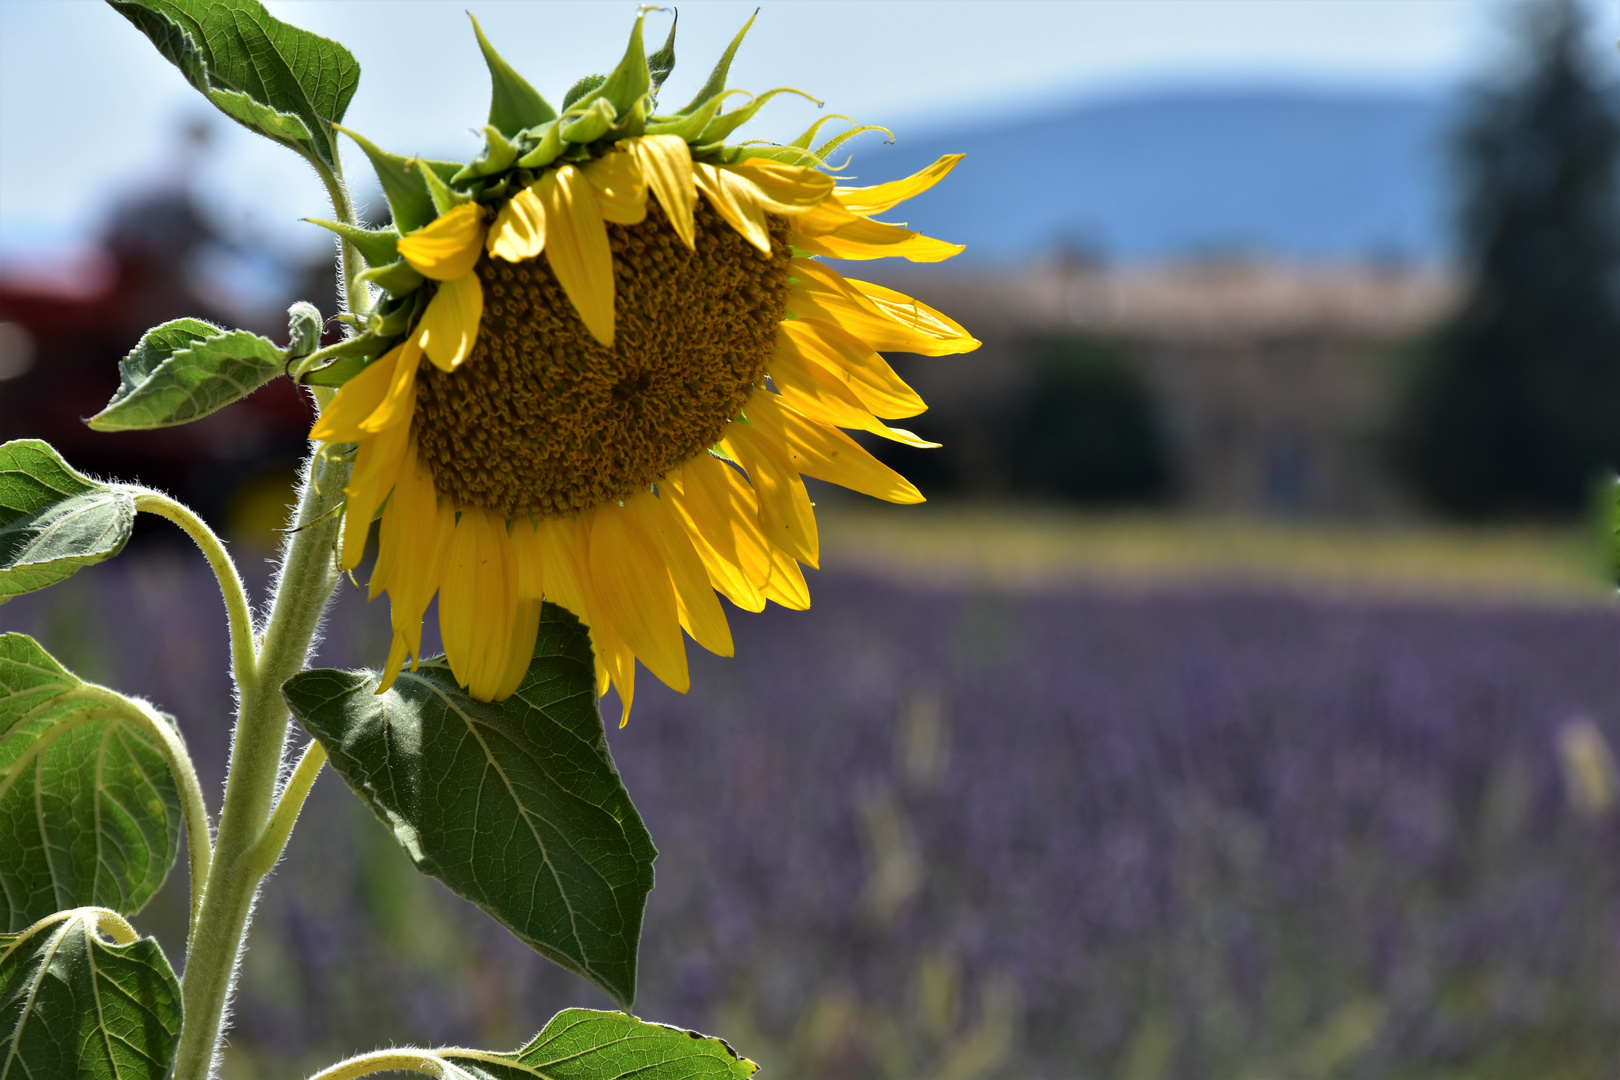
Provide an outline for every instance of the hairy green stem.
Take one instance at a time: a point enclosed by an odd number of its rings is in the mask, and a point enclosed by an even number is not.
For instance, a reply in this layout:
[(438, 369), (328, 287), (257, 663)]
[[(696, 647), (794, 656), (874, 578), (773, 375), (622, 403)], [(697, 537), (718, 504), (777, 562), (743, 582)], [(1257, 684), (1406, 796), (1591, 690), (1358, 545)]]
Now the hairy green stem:
[(445, 1074), (445, 1063), (431, 1051), (396, 1049), (363, 1054), (331, 1066), (312, 1076), (308, 1080), (356, 1080), (361, 1077), (391, 1071), (406, 1071), (442, 1078)]
[(156, 741), (180, 793), (187, 840), (189, 869), (191, 885), (189, 932), (195, 936), (204, 890), (210, 873), (213, 853), (208, 813), (195, 768), (179, 732), (169, 722), (152, 710), (111, 690), (88, 683), (80, 692), (115, 714), (133, 722)]
[(298, 764), (284, 786), (264, 831), (247, 856), (252, 871), (262, 876), (272, 869), (282, 853), (311, 787), (327, 759), (327, 753), (321, 742), (312, 740), (307, 746)]
[(182, 979), (183, 1022), (175, 1074), (176, 1080), (205, 1080), (210, 1075), (226, 1006), (249, 915), (260, 881), (273, 863), (258, 846), (270, 823), (290, 717), (279, 687), (304, 667), (325, 605), (338, 579), (334, 548), (340, 518), (330, 512), (341, 497), (349, 463), (318, 450), (306, 461), (306, 477), (258, 659), (258, 681), (242, 692), (213, 861)]
[[(341, 517), (338, 513), (351, 462), (318, 446), (305, 461), (303, 482), (289, 538), (284, 547), (269, 615), (258, 651), (252, 686), (242, 686), (214, 855), (182, 977), (183, 1020), (173, 1080), (208, 1080), (214, 1070), (226, 1009), (258, 886), (277, 860), (325, 753), (307, 753), (276, 806), (277, 783), (286, 749), (290, 713), (279, 688), (305, 666), (323, 611), (339, 578), (335, 553)], [(359, 255), (347, 241), (339, 248), (345, 302), (351, 308), (365, 297), (366, 285), (358, 279)], [(317, 166), (339, 220), (353, 223), (353, 213), (339, 172)], [(332, 395), (316, 393), (317, 404), (324, 408)]]
[(223, 544), (204, 521), (187, 507), (156, 491), (135, 489), (135, 510), (156, 514), (178, 525), (201, 549), (217, 579), (226, 605), (230, 631), (233, 677), (240, 691), (255, 682), (257, 677), (250, 605), (237, 569), (226, 552)]

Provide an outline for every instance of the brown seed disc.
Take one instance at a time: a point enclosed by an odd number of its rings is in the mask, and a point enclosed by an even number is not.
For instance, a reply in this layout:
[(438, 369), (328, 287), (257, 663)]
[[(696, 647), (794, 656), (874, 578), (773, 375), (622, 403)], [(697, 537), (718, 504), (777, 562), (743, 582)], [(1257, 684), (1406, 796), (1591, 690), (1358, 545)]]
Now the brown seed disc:
[(414, 431), (439, 489), (460, 507), (477, 506), (511, 517), (566, 515), (643, 490), (718, 441), (726, 420), (735, 417), (764, 375), (785, 309), (790, 254), (787, 219), (769, 218), (772, 254), (761, 254), (700, 198), (696, 211), (696, 251), (687, 250), (651, 196), (645, 221), (632, 226), (607, 225), (615, 275), (616, 344), (605, 348), (590, 335), (542, 255), (517, 264), (484, 255), (475, 268), (484, 289), (484, 310), (475, 347), (460, 368), (447, 374), (424, 361), (419, 376)]

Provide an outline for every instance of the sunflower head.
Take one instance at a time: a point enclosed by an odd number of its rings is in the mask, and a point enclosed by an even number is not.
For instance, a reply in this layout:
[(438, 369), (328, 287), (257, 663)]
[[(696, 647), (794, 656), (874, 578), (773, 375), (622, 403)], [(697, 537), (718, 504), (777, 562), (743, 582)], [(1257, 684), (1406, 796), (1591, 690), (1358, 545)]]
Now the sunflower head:
[(466, 164), (394, 156), (349, 131), (375, 167), (394, 219), (380, 231), (323, 221), (363, 255), (375, 294), (355, 336), (304, 361), (304, 381), (341, 388), (311, 433), (316, 440), (359, 444), (347, 496), (342, 565), (357, 565), (372, 519), (382, 520), (371, 594), (390, 593), (395, 637), (383, 685), (420, 652), (421, 620), (434, 594), (451, 669), (475, 697), (502, 699), (517, 687), (533, 649), (542, 598), (565, 606), (590, 627), (602, 691), (616, 684), (627, 715), (637, 660), (677, 690), (688, 686), (682, 631), (722, 655), (733, 647), (716, 591), (743, 609), (809, 605), (800, 565), (818, 562), (815, 521), (801, 476), (814, 476), (895, 502), (921, 502), (918, 491), (839, 430), (852, 428), (919, 447), (931, 445), (882, 421), (921, 413), (925, 406), (879, 355), (879, 349), (940, 356), (978, 346), (960, 326), (915, 299), (840, 275), (816, 258), (942, 260), (962, 250), (873, 217), (939, 181), (961, 157), (952, 154), (912, 177), (870, 187), (838, 187), (827, 157), (865, 127), (855, 125), (812, 147), (827, 116), (791, 143), (727, 144), (728, 136), (785, 87), (755, 96), (725, 85), (745, 24), (692, 102), (672, 113), (658, 112), (658, 92), (674, 64), (674, 24), (662, 49), (645, 54), (642, 10), (613, 72), (578, 80), (555, 108), (502, 58), (473, 21), (493, 86), (483, 152)]

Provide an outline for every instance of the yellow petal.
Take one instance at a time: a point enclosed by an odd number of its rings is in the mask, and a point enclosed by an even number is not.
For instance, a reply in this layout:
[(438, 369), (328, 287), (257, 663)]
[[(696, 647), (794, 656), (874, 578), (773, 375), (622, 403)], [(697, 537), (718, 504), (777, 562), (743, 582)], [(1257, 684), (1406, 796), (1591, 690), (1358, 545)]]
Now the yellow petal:
[(398, 425), (380, 434), (361, 441), (348, 484), (345, 488), (346, 500), (340, 564), (343, 569), (353, 569), (361, 559), (372, 518), (390, 492), (405, 459), (410, 437), (410, 425)]
[(476, 700), (493, 701), (500, 688), (506, 671), (516, 616), (515, 564), (503, 520), (478, 508), (463, 509), (455, 530), (439, 596), (440, 629), (447, 659), (458, 683)]
[(810, 605), (809, 591), (801, 569), (793, 558), (786, 552), (773, 548), (770, 553), (771, 559), (770, 571), (765, 581), (760, 584), (760, 591), (768, 599), (792, 610), (806, 610)]
[(818, 424), (776, 404), (774, 396), (762, 391), (755, 394), (748, 403), (747, 413), (758, 429), (770, 432), (787, 448), (792, 466), (798, 472), (894, 503), (913, 504), (925, 501), (920, 492), (902, 476), (882, 463), (836, 428)]
[(510, 537), (517, 560), (517, 588), (520, 601), (527, 599), (540, 600), (544, 595), (544, 561), (539, 535), (534, 524), (525, 516), (510, 523)]
[(789, 342), (803, 360), (816, 364), (845, 382), (862, 404), (876, 416), (894, 418), (914, 416), (926, 411), (927, 405), (914, 390), (896, 375), (888, 363), (864, 341), (838, 326), (822, 319), (800, 318), (779, 323), (779, 346)]
[(310, 440), (328, 442), (352, 442), (360, 440), (365, 433), (360, 425), (374, 413), (385, 397), (395, 377), (397, 366), (404, 349), (403, 345), (397, 346), (369, 365), (343, 385), (322, 412), (310, 432)]
[[(635, 655), (624, 642), (615, 635), (600, 633), (594, 626), (591, 632), (593, 651), (611, 683), (617, 690), (621, 705), (620, 729), (626, 726), (633, 701), (635, 684)], [(599, 678), (599, 696), (607, 691)]]
[(545, 598), (568, 609), (585, 625), (592, 626), (595, 618), (587, 568), (588, 554), (588, 532), (582, 533), (575, 519), (550, 517), (539, 520), (536, 527), (536, 539), (544, 572)]
[[(378, 559), (373, 567), (369, 587), (369, 598), (374, 599), (390, 587), (396, 613), (400, 596), (410, 591), (410, 584), (420, 573), (434, 534), (437, 499), (428, 465), (421, 456), (416, 439), (409, 443), (391, 495), (380, 521)], [(413, 645), (420, 639), (416, 636), (407, 636)], [(438, 575), (429, 574), (436, 588)]]
[(674, 135), (652, 135), (625, 140), (622, 144), (635, 159), (647, 184), (659, 202), (674, 229), (689, 249), (695, 249), (694, 213), (697, 195), (689, 146), (681, 137)]
[(582, 171), (590, 184), (603, 217), (608, 222), (627, 225), (640, 223), (646, 216), (647, 185), (634, 157), (626, 152), (611, 152), (586, 164)]
[(392, 687), (403, 667), (404, 662), (409, 655), (409, 647), (402, 637), (396, 634), (392, 639), (389, 652), (380, 673), (381, 678), (375, 694), (380, 695)]
[[(399, 552), (386, 584), (389, 596), (391, 625), (395, 637), (404, 641), (415, 671), (421, 655), (422, 625), (426, 610), (442, 581), (454, 537), (456, 518), (449, 500), (440, 501), (431, 493), (431, 482), (425, 499), (416, 499), (410, 512), (404, 514), (393, 524), (398, 533)], [(401, 485), (395, 492), (396, 499), (407, 490)], [(385, 522), (385, 537), (391, 524)]]
[(768, 255), (771, 251), (769, 231), (759, 189), (733, 172), (703, 163), (694, 163), (692, 167), (695, 182), (698, 188), (729, 225), (758, 249)]
[(468, 357), (476, 341), (483, 308), (482, 284), (476, 275), (468, 275), (440, 283), (422, 318), (419, 331), (423, 348), (434, 365), (447, 372), (455, 369)]
[(864, 430), (888, 439), (918, 448), (935, 448), (940, 444), (924, 441), (909, 431), (891, 428), (878, 419), (858, 398), (845, 379), (800, 352), (790, 339), (779, 339), (777, 351), (772, 358), (768, 371), (782, 404), (811, 419), (834, 426)]
[(547, 173), (532, 187), (545, 209), (547, 236), (545, 254), (560, 285), (591, 334), (604, 345), (612, 345), (614, 338), (614, 290), (612, 258), (603, 217), (589, 182), (575, 166), (567, 165)]
[(411, 267), (424, 276), (439, 281), (448, 281), (471, 273), (481, 253), (485, 237), (484, 209), (476, 203), (468, 203), (454, 208), (427, 225), (401, 238), (398, 242), (399, 253)]
[(964, 250), (964, 246), (931, 238), (901, 227), (858, 217), (825, 235), (813, 236), (795, 233), (794, 246), (813, 254), (842, 259), (857, 260), (897, 257), (916, 262), (936, 262), (953, 257)]
[(788, 552), (800, 561), (815, 567), (819, 560), (819, 541), (813, 509), (802, 481), (792, 466), (785, 448), (763, 431), (740, 423), (726, 425), (724, 444), (746, 471), (758, 498), (766, 538), (774, 546)]
[(423, 352), (418, 342), (419, 335), (413, 335), (400, 346), (394, 374), (387, 392), (374, 411), (358, 427), (367, 434), (376, 434), (400, 424), (408, 424), (413, 416), (416, 399), (416, 378)]
[(824, 319), (846, 330), (874, 350), (909, 352), (934, 356), (970, 352), (980, 344), (956, 324), (926, 305), (888, 290), (889, 298), (872, 291), (880, 287), (848, 280), (822, 264), (810, 259), (793, 259), (790, 273), (796, 280), (789, 287), (788, 308), (796, 317)]
[(666, 498), (655, 497), (650, 491), (643, 491), (626, 500), (625, 509), (653, 541), (666, 567), (675, 591), (679, 621), (696, 642), (717, 655), (730, 656), (734, 654), (734, 646), (727, 622), (698, 553)]
[(710, 577), (710, 583), (741, 609), (756, 611), (764, 609), (764, 598), (759, 595), (755, 582), (766, 578), (769, 562), (763, 535), (759, 530), (757, 501), (745, 483), (739, 485), (739, 493), (748, 500), (745, 504), (734, 502), (733, 493), (713, 470), (735, 471), (706, 454), (684, 466), (678, 481), (670, 483), (672, 506), (689, 533)]
[(684, 693), (689, 687), (689, 677), (672, 583), (654, 543), (624, 510), (612, 502), (596, 508), (590, 527), (589, 570), (596, 601), (615, 631), (649, 670), (673, 689)]
[(963, 158), (962, 154), (943, 155), (931, 165), (907, 178), (878, 185), (862, 187), (837, 187), (834, 192), (835, 198), (851, 212), (864, 216), (882, 212), (929, 189), (945, 177)]
[(856, 279), (845, 279), (845, 283), (897, 322), (912, 328), (916, 332), (928, 334), (940, 341), (950, 343), (957, 352), (968, 352), (977, 349), (981, 343), (975, 339), (959, 324), (935, 309), (907, 295), (877, 284)]
[(738, 607), (750, 611), (761, 611), (764, 606), (764, 599), (740, 565), (734, 547), (729, 556), (708, 538), (707, 527), (698, 525), (687, 499), (672, 489), (663, 495), (670, 500), (670, 511), (687, 535), (702, 564), (711, 586)]
[(833, 192), (834, 178), (811, 168), (758, 159), (720, 168), (746, 181), (755, 189), (755, 200), (769, 213), (791, 217), (806, 213), (824, 201)]
[(487, 249), (490, 255), (513, 263), (538, 256), (544, 250), (546, 231), (545, 208), (531, 187), (520, 192), (506, 203), (498, 213), (487, 237)]
[(521, 599), (517, 602), (515, 616), (506, 663), (495, 693), (494, 700), (503, 700), (511, 696), (521, 684), (533, 658), (541, 612), (541, 601), (537, 599)]

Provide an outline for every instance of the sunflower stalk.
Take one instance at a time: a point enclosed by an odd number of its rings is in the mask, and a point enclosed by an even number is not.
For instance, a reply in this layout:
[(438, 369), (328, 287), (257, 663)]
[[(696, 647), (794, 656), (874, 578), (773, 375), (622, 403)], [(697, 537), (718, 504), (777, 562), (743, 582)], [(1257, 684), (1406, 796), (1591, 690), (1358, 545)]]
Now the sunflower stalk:
[[(304, 800), (326, 756), (314, 743), (288, 781), (277, 790), (285, 759), (290, 713), (279, 687), (305, 667), (326, 605), (339, 579), (334, 553), (341, 518), (341, 496), (352, 466), (352, 456), (325, 453), (317, 445), (302, 465), (303, 483), (274, 579), (273, 599), (255, 654), (237, 664), (238, 709), (222, 808), (211, 866), (198, 905), (181, 985), (183, 1019), (175, 1062), (174, 1080), (207, 1080), (213, 1073), (250, 916), (260, 883), (281, 857)], [(354, 298), (366, 295), (358, 249), (347, 239), (340, 240), (339, 255), (345, 313), (352, 313)], [(321, 170), (338, 221), (357, 224), (335, 160), (332, 172)], [(231, 564), (216, 541), (213, 549), (203, 548), (226, 584), (218, 563)], [(231, 607), (234, 642), (245, 613), (245, 599)], [(333, 391), (314, 387), (318, 407), (328, 403)], [(232, 564), (228, 574), (242, 590)]]

